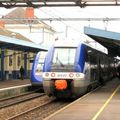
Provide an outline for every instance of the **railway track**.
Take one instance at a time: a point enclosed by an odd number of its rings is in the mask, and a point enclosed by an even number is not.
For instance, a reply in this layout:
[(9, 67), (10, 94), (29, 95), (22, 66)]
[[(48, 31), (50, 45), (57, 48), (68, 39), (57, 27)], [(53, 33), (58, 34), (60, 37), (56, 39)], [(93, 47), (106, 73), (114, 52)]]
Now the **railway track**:
[(36, 107), (34, 107), (26, 111), (11, 117), (6, 120), (34, 120), (32, 119), (38, 120), (36, 119), (41, 120), (42, 120), (46, 117), (58, 110), (63, 107), (69, 104), (71, 102), (69, 101), (67, 102), (59, 101), (55, 99), (49, 101), (47, 101), (42, 104), (41, 104)]
[(31, 91), (33, 92), (26, 93), (19, 95), (6, 98), (2, 99), (0, 99), (0, 109), (14, 105), (20, 103), (30, 100), (34, 99), (38, 97), (40, 97), (46, 94), (44, 93), (38, 93), (35, 91)]

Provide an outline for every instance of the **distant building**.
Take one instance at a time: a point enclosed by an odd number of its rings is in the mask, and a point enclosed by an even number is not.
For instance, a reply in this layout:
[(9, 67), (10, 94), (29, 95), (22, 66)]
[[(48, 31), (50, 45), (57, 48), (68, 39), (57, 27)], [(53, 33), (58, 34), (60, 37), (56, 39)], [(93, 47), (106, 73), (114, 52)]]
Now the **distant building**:
[[(30, 78), (30, 74), (32, 66), (32, 63), (29, 61), (33, 60), (36, 54), (37, 53), (28, 52), (26, 53), (22, 51), (16, 51), (9, 49), (5, 49), (4, 52), (4, 74), (5, 79), (19, 79), (19, 70), (21, 66), (24, 66), (24, 59), (26, 58), (24, 58), (26, 54), (27, 63), (26, 68), (27, 66), (26, 71), (26, 78)], [(27, 41), (32, 42), (32, 41), (18, 33), (12, 32), (4, 29), (0, 29), (0, 35), (9, 36), (7, 37), (12, 37)]]
[[(50, 45), (53, 41), (54, 43), (54, 34), (55, 32), (51, 27), (44, 23), (38, 20), (26, 20), (26, 10), (22, 8), (19, 8), (15, 9), (7, 15), (3, 16), (3, 19), (0, 19), (0, 35), (9, 36), (7, 37), (12, 37), (27, 41), (33, 42), (37, 41), (37, 43), (42, 44), (44, 43), (44, 45)], [(31, 62), (34, 58), (36, 54), (37, 53), (33, 53), (29, 52), (25, 53), (21, 51), (17, 51), (11, 50), (6, 49), (4, 52), (5, 52), (4, 57), (4, 74), (5, 79), (19, 79), (19, 70), (21, 66), (24, 66), (24, 59), (27, 59), (26, 72), (26, 78), (30, 78), (30, 74), (32, 66), (32, 62)], [(34, 18), (36, 18), (35, 15)], [(1, 63), (0, 65), (1, 67)]]
[(8, 30), (20, 33), (21, 34), (35, 42), (40, 44), (45, 43), (43, 44), (48, 45), (52, 43), (53, 41), (54, 43), (54, 36), (55, 30), (50, 26), (43, 22), (39, 20), (38, 19), (36, 16), (32, 16), (34, 17), (32, 18), (36, 20), (32, 20), (26, 17), (26, 9), (21, 8), (17, 8), (15, 9), (11, 12), (4, 16), (2, 17), (4, 18), (0, 20), (3, 20), (5, 23), (5, 28)]

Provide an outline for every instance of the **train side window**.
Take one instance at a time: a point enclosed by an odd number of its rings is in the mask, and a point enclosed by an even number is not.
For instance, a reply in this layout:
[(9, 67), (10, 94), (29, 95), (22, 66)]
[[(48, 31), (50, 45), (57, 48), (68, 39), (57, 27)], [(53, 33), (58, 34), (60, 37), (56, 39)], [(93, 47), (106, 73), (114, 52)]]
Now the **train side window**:
[(89, 47), (86, 51), (86, 58), (87, 62), (89, 62), (90, 64), (91, 58), (92, 50), (90, 50)]
[(97, 53), (95, 51), (91, 50), (90, 49), (88, 53), (89, 57), (90, 68), (91, 80), (91, 81), (95, 81), (97, 78)]

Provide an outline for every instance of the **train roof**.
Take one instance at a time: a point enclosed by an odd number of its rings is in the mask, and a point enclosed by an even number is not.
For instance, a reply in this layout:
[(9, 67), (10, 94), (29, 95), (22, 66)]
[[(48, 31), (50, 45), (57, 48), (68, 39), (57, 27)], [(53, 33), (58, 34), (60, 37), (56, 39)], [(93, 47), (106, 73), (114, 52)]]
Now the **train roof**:
[(76, 40), (59, 40), (54, 43), (54, 47), (79, 47), (77, 46), (81, 43), (82, 44), (80, 41)]
[[(57, 40), (59, 41), (55, 41), (54, 46), (55, 47), (78, 47), (79, 44), (83, 44), (93, 49), (96, 49), (97, 51), (97, 49), (92, 46), (91, 46), (88, 44), (84, 42), (82, 42), (79, 40)], [(99, 51), (100, 50), (98, 50), (98, 51)]]
[(92, 46), (90, 46), (90, 45), (80, 41), (81, 40), (58, 40), (57, 42), (56, 40), (53, 46), (56, 47), (64, 47), (62, 48), (66, 47), (70, 48), (68, 47), (73, 48), (71, 47), (75, 48), (73, 47), (78, 47), (78, 45), (83, 44), (91, 49), (96, 51), (102, 54), (109, 55), (97, 49)]

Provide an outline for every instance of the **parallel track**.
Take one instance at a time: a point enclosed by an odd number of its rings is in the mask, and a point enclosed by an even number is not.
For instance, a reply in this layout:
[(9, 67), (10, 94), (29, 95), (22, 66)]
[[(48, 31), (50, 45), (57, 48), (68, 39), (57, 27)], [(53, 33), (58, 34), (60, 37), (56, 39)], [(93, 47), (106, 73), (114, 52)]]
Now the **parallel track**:
[(23, 112), (12, 117), (7, 119), (8, 120), (30, 120), (37, 119), (41, 120), (48, 116), (49, 115), (53, 113), (63, 107), (69, 104), (70, 102), (71, 101), (67, 102), (61, 102), (54, 99), (49, 101), (48, 101), (42, 104), (43, 105), (39, 105), (36, 107), (32, 108), (27, 111)]
[(0, 99), (0, 109), (14, 105), (20, 103), (33, 99), (38, 98), (36, 97), (40, 97), (46, 94), (44, 93), (36, 93), (36, 91), (33, 91), (31, 92), (19, 95), (6, 98), (2, 99)]

